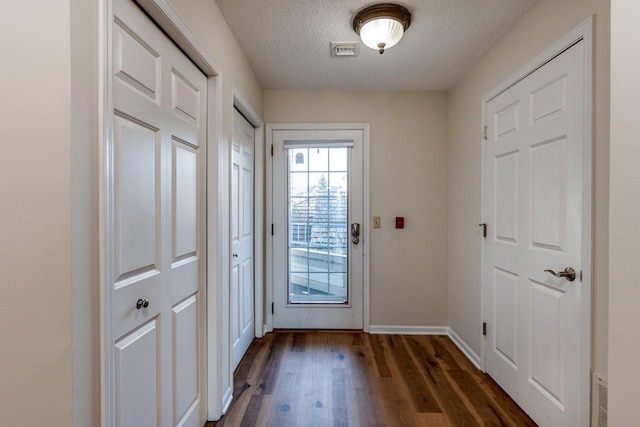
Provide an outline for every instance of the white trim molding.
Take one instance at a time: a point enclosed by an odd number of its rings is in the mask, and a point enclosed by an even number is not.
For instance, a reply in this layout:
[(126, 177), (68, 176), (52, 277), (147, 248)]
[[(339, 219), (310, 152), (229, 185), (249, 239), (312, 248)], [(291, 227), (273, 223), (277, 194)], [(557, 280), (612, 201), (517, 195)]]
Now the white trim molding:
[[(584, 109), (582, 113), (584, 118), (583, 167), (582, 228), (582, 298), (583, 316), (580, 320), (580, 333), (583, 338), (581, 345), (581, 359), (574, 362), (580, 364), (581, 375), (580, 380), (580, 425), (588, 425), (590, 416), (591, 352), (592, 326), (591, 321), (592, 267), (592, 237), (593, 225), (592, 221), (593, 175), (593, 100), (594, 82), (593, 78), (594, 26), (594, 17), (589, 17), (559, 40), (487, 93), (481, 99), (481, 123), (483, 127), (487, 124), (486, 111), (487, 103), (549, 62), (577, 43), (582, 41), (584, 45), (583, 67), (584, 71)], [(481, 260), (481, 321), (485, 323), (489, 281), (487, 277), (488, 273), (485, 263), (485, 243), (484, 238), (480, 244)], [(481, 223), (486, 223), (488, 208), (484, 189), (489, 184), (483, 181), (481, 199)], [(482, 370), (486, 370), (486, 354), (488, 350), (485, 337), (481, 337), (481, 354), (480, 363)], [(481, 157), (481, 170), (486, 160), (485, 149)], [(483, 134), (483, 129), (479, 129), (478, 136)], [(484, 142), (481, 135), (480, 144)], [(481, 175), (484, 181), (484, 170)]]
[(233, 83), (231, 83), (233, 103), (233, 107), (237, 109), (254, 128), (257, 129), (263, 127), (264, 123), (262, 119), (259, 114), (255, 111), (251, 104), (242, 94), (238, 87)]
[(449, 328), (446, 326), (420, 326), (398, 325), (369, 325), (369, 334), (374, 334), (411, 335), (441, 335), (445, 336), (448, 335)]
[(222, 399), (221, 414), (225, 414), (228, 410), (233, 400), (233, 387), (229, 387), (224, 391)]
[(225, 369), (223, 353), (224, 343), (230, 341), (228, 327), (224, 329), (225, 321), (223, 315), (225, 309), (228, 305), (228, 292), (225, 292), (225, 277), (229, 276), (228, 268), (225, 268), (225, 259), (229, 260), (229, 248), (224, 243), (228, 236), (228, 226), (229, 214), (223, 205), (225, 174), (228, 169), (225, 163), (225, 142), (222, 136), (221, 116), (222, 108), (222, 70), (216, 77), (208, 76), (208, 118), (207, 159), (207, 262), (207, 329), (206, 334), (207, 356), (207, 397), (208, 421), (218, 420), (223, 413), (225, 392), (232, 382), (229, 369)]
[[(593, 17), (590, 17), (575, 28), (536, 57), (518, 70), (509, 76), (482, 97), (483, 105), (484, 105), (528, 76), (558, 56), (573, 45), (581, 41), (585, 41), (585, 61), (591, 61), (593, 48)], [(589, 77), (593, 71), (589, 71)]]
[(222, 69), (216, 62), (211, 54), (193, 31), (188, 26), (168, 0), (135, 0), (139, 5), (169, 37), (176, 45), (182, 49), (193, 63), (201, 69), (206, 76), (215, 76), (219, 75)]
[(456, 334), (454, 330), (449, 327), (447, 335), (461, 351), (471, 362), (478, 370), (483, 371), (481, 360), (480, 356), (475, 352), (471, 348), (465, 341)]
[[(371, 187), (370, 182), (371, 178), (370, 159), (370, 127), (367, 123), (363, 129), (364, 134), (363, 137), (364, 144), (363, 149), (363, 169), (364, 189), (363, 200), (364, 204), (363, 219), (363, 229), (368, 231), (371, 235), (371, 219), (370, 204)], [(370, 279), (371, 243), (370, 245), (371, 238), (364, 239), (363, 280), (363, 332), (370, 332), (370, 308), (371, 304), (370, 293)]]

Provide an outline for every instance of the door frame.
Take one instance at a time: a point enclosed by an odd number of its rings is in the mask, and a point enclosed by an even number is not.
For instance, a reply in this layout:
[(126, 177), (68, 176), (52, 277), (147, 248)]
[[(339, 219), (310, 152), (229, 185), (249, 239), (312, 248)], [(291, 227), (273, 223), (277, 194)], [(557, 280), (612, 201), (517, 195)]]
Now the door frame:
[[(264, 165), (265, 161), (264, 140), (264, 123), (261, 117), (252, 107), (236, 86), (232, 82), (232, 100), (231, 111), (236, 108), (242, 115), (254, 128), (254, 234), (253, 238), (254, 256), (254, 334), (256, 338), (262, 338), (264, 334), (263, 324), (264, 310), (264, 237), (265, 233), (264, 210)], [(233, 129), (233, 113), (231, 119), (230, 129)], [(229, 316), (229, 328), (231, 328), (231, 320)], [(229, 287), (231, 283), (231, 277), (229, 276)], [(231, 353), (231, 340), (229, 348)], [(228, 251), (232, 251), (230, 245)]]
[[(225, 342), (229, 343), (229, 334), (224, 327), (224, 319), (220, 315), (223, 308), (228, 306), (228, 296), (224, 292), (223, 283), (228, 283), (229, 270), (225, 268), (225, 260), (229, 260), (229, 212), (223, 201), (230, 185), (228, 164), (230, 143), (223, 138), (221, 125), (223, 80), (222, 69), (196, 35), (179, 15), (168, 0), (137, 0), (135, 1), (204, 74), (207, 78), (206, 199), (206, 247), (204, 256), (207, 271), (205, 280), (206, 326), (203, 364), (207, 377), (202, 400), (207, 406), (207, 418), (211, 420), (218, 419), (231, 401), (232, 377), (224, 366)], [(113, 218), (110, 214), (114, 202), (110, 196), (113, 189), (113, 173), (109, 166), (112, 156), (114, 120), (112, 35), (113, 31), (113, 0), (98, 0), (98, 78), (99, 134), (98, 138), (99, 218), (100, 338), (100, 390), (101, 426), (115, 426), (114, 412), (115, 402), (115, 363), (112, 351), (113, 333), (111, 275), (114, 261), (110, 255), (114, 244), (107, 231), (113, 226)], [(227, 366), (231, 355), (226, 352)]]
[[(486, 110), (489, 102), (549, 62), (580, 41), (584, 43), (583, 65), (584, 69), (584, 117), (582, 216), (582, 281), (581, 279), (583, 316), (581, 320), (581, 334), (584, 338), (582, 342), (580, 365), (580, 393), (582, 405), (579, 416), (582, 421), (579, 425), (588, 425), (590, 414), (590, 383), (592, 327), (591, 322), (592, 266), (592, 239), (593, 227), (592, 220), (593, 156), (593, 42), (594, 18), (590, 17), (487, 93), (481, 99), (482, 105), (481, 118), (482, 128), (480, 133), (482, 150), (481, 163), (481, 223), (487, 223), (489, 208), (485, 190), (489, 184), (485, 176), (484, 164), (487, 159), (487, 151), (484, 139), (484, 130), (487, 123)], [(486, 240), (482, 239), (480, 247), (481, 255), (481, 310), (482, 322), (487, 322), (486, 307), (490, 292), (485, 250)], [(486, 336), (481, 335), (481, 365), (483, 372), (486, 372), (486, 355), (487, 349)]]
[[(266, 209), (265, 214), (266, 224), (273, 224), (274, 213), (273, 208), (273, 154), (272, 150), (273, 142), (273, 135), (274, 131), (291, 130), (319, 131), (334, 130), (359, 130), (363, 132), (363, 229), (365, 233), (362, 239), (363, 251), (363, 279), (362, 300), (363, 332), (369, 332), (370, 328), (370, 243), (371, 229), (370, 224), (371, 220), (370, 215), (370, 123), (267, 123), (266, 128), (265, 151), (272, 151), (266, 162)], [(274, 299), (274, 288), (273, 277), (274, 269), (273, 260), (274, 240), (271, 233), (266, 233), (266, 257), (265, 261), (266, 273), (265, 307), (273, 307)], [(266, 310), (264, 332), (273, 332), (273, 310)]]

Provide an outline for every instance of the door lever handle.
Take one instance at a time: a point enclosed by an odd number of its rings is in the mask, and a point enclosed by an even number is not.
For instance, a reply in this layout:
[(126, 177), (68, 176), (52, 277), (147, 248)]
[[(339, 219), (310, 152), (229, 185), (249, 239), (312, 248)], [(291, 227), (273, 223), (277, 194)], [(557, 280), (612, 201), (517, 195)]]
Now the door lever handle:
[(544, 271), (549, 273), (559, 278), (565, 278), (569, 281), (574, 281), (576, 277), (576, 273), (574, 269), (571, 267), (567, 267), (564, 271), (554, 272), (555, 271), (549, 269), (545, 270)]

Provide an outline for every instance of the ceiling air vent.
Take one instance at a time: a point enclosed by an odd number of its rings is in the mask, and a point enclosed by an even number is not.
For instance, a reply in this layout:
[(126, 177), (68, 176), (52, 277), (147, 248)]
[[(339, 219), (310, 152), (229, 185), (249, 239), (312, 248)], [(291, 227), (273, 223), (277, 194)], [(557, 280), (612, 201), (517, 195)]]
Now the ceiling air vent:
[(351, 56), (358, 56), (359, 52), (359, 42), (331, 42), (331, 55), (340, 57)]

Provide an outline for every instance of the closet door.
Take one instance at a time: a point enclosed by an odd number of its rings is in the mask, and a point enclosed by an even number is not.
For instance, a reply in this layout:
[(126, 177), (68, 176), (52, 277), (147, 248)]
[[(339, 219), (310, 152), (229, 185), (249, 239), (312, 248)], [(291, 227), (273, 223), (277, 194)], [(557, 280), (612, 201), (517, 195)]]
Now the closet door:
[(107, 228), (113, 242), (112, 253), (113, 331), (115, 416), (116, 426), (202, 426), (205, 420), (205, 404), (202, 398), (206, 376), (204, 370), (204, 257), (204, 173), (206, 126), (206, 78), (131, 0), (116, 0), (114, 6), (113, 48), (114, 126), (111, 166), (113, 171), (111, 226)]

